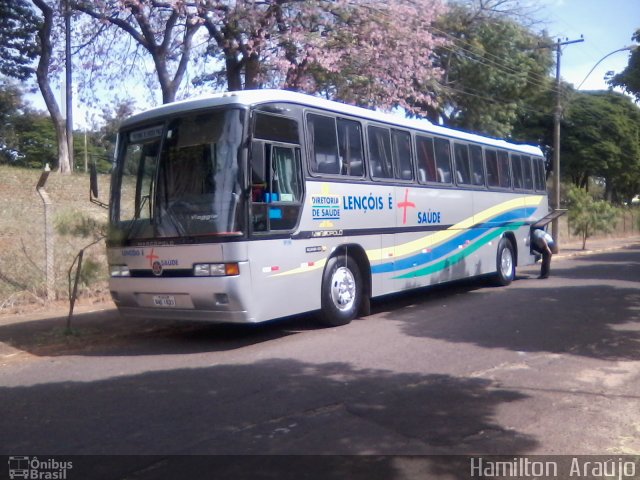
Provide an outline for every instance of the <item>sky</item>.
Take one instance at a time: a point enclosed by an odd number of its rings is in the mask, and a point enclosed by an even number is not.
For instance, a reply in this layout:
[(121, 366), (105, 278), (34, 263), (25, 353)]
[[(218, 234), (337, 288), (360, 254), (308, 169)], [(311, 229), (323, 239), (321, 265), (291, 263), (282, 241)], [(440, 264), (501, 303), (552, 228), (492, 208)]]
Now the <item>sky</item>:
[[(557, 40), (558, 38), (571, 40), (578, 39), (583, 36), (585, 42), (568, 45), (562, 48), (561, 67), (561, 76), (564, 80), (573, 84), (576, 88), (585, 80), (580, 90), (598, 90), (607, 88), (604, 78), (607, 71), (621, 72), (628, 64), (629, 50), (607, 55), (616, 50), (634, 44), (631, 38), (634, 32), (640, 28), (640, 0), (540, 0), (537, 15), (544, 24), (550, 37)], [(589, 72), (601, 59), (602, 61), (590, 75)]]

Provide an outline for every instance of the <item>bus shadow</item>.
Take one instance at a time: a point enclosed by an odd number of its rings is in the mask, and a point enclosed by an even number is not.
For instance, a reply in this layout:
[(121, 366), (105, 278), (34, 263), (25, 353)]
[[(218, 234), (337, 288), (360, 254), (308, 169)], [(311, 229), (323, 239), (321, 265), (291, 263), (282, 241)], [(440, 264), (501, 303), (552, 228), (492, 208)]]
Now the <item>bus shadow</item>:
[[(470, 292), (487, 289), (502, 288), (495, 283), (495, 279), (490, 275), (480, 277), (464, 279), (446, 282), (404, 291), (383, 296), (371, 300), (371, 314), (388, 313), (395, 311), (399, 311), (407, 307), (418, 305), (427, 305), (432, 302), (455, 297), (459, 295), (464, 295)], [(517, 279), (525, 279), (530, 277), (528, 275), (518, 275)]]
[(640, 360), (640, 283), (640, 264), (636, 259), (638, 246), (611, 252), (573, 258), (570, 267), (562, 261), (552, 265), (551, 280), (538, 281), (539, 266), (528, 266), (519, 273), (518, 280), (509, 287), (490, 290), (491, 278), (468, 280), (407, 293), (401, 296), (385, 298), (374, 310), (401, 322), (403, 331), (410, 336), (434, 338), (454, 343), (467, 343), (489, 348), (502, 348), (520, 352), (564, 353), (607, 360)]
[[(186, 321), (175, 321), (163, 319), (123, 318), (115, 308), (95, 312), (75, 314), (72, 320), (72, 332), (66, 332), (66, 316), (19, 322), (0, 326), (0, 356), (2, 352), (2, 345), (38, 356), (58, 356), (73, 355), (96, 356), (130, 356), (178, 354), (231, 351), (308, 331), (321, 330), (325, 328), (317, 319), (317, 312), (306, 313), (258, 324), (220, 324)], [(465, 279), (376, 298), (371, 301), (371, 314), (400, 310), (417, 302), (428, 302), (432, 299), (461, 295), (478, 289), (495, 287), (491, 277)], [(367, 321), (365, 317), (356, 320)]]
[[(441, 374), (403, 373), (377, 369), (361, 369), (345, 363), (310, 363), (287, 359), (269, 359), (243, 364), (215, 365), (197, 368), (181, 368), (126, 375), (106, 369), (99, 371), (99, 380), (50, 382), (24, 386), (0, 387), (4, 415), (3, 430), (5, 451), (45, 452), (49, 455), (185, 455), (258, 455), (391, 455), (527, 453), (540, 444), (534, 437), (503, 425), (495, 418), (502, 405), (528, 400), (528, 395), (494, 385), (490, 380), (479, 378), (462, 378)], [(388, 475), (376, 478), (396, 478), (392, 468)], [(382, 462), (381, 466), (391, 468), (392, 463)], [(348, 478), (330, 475), (326, 478)]]
[(313, 315), (308, 314), (255, 325), (212, 324), (197, 322), (134, 318), (125, 320), (114, 308), (103, 311), (79, 314), (73, 316), (71, 333), (66, 330), (66, 317), (60, 317), (14, 323), (0, 326), (0, 356), (4, 351), (19, 350), (38, 356), (82, 355), (87, 356), (125, 356), (181, 354), (230, 351), (292, 335), (302, 331), (318, 328)]

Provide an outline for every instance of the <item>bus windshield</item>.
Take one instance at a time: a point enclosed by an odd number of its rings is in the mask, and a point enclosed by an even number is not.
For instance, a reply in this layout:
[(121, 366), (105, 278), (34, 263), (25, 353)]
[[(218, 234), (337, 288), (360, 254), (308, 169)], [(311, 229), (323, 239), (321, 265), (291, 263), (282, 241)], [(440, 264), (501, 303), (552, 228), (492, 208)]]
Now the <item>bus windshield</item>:
[(244, 110), (228, 109), (197, 113), (169, 119), (166, 123), (154, 123), (121, 134), (122, 147), (119, 151), (112, 192), (111, 212), (113, 240), (122, 240), (214, 235), (243, 235), (241, 199), (243, 173), (240, 164), (244, 117)]

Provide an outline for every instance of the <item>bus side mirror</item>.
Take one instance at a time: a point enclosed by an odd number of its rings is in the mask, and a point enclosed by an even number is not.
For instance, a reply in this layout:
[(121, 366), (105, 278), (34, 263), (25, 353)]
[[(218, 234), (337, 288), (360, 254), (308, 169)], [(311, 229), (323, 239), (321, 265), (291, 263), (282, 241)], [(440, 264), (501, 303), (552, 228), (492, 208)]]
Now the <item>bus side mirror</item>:
[(94, 160), (90, 165), (90, 202), (107, 209), (109, 205), (103, 202), (99, 199), (99, 194), (98, 181), (97, 170), (96, 165)]

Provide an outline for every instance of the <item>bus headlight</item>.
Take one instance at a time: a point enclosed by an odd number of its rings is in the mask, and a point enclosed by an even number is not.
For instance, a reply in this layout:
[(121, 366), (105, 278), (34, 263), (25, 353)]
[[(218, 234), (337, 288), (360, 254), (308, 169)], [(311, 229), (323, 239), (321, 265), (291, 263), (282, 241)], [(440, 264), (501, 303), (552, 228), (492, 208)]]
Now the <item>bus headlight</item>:
[(129, 277), (130, 275), (130, 271), (128, 266), (124, 265), (111, 265), (110, 269), (111, 273), (111, 277)]
[(205, 263), (207, 264), (195, 264), (193, 272), (194, 272), (194, 276), (235, 276), (239, 275), (239, 267), (238, 263), (219, 263), (211, 264)]

